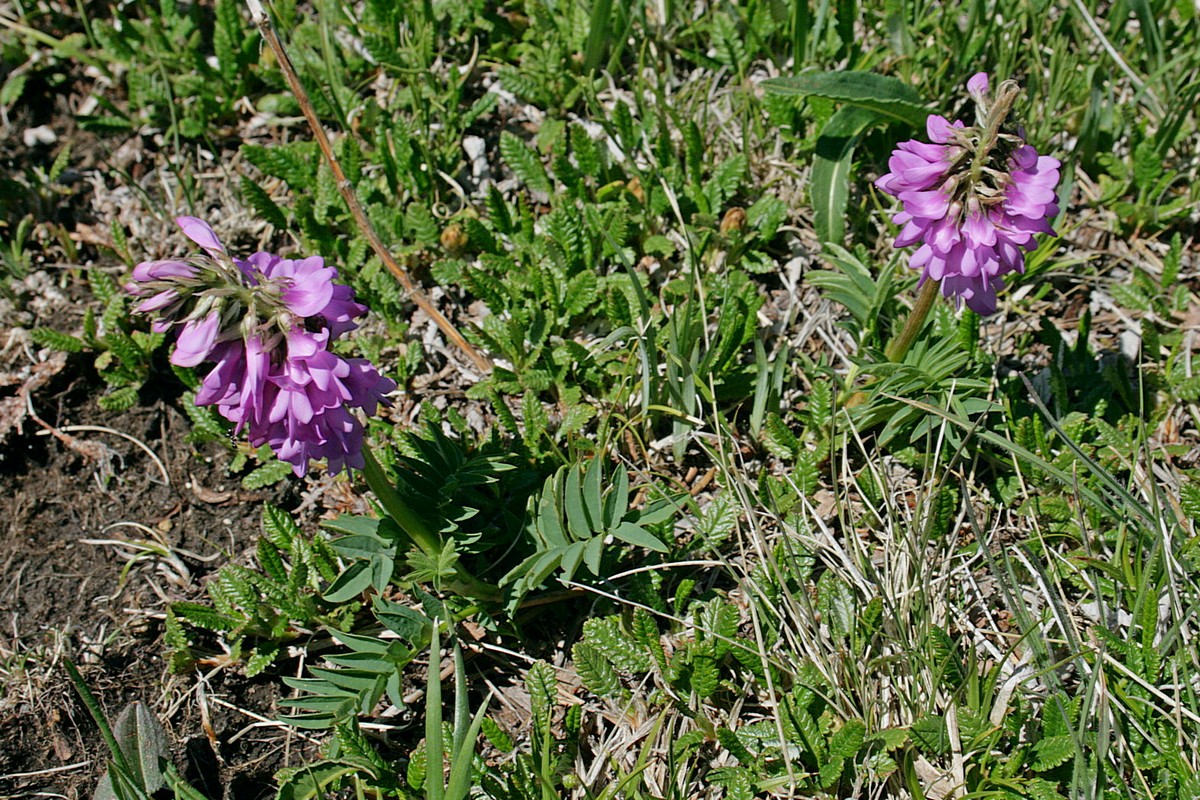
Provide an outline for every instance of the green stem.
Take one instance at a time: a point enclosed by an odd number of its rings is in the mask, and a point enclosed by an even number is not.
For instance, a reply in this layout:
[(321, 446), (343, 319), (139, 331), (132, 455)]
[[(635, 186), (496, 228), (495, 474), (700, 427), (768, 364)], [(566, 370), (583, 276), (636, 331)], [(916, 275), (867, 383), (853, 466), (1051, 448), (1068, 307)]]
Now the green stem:
[(939, 282), (928, 278), (924, 284), (900, 334), (885, 348), (885, 354), (888, 360), (894, 363), (900, 363), (907, 353), (924, 323), (938, 293)]
[[(411, 545), (415, 545), (423, 554), (436, 562), (442, 552), (443, 544), (439, 535), (430, 529), (420, 517), (411, 509), (388, 479), (384, 470), (369, 447), (365, 445), (362, 450), (364, 458), (363, 475), (368, 485), (378, 498), (384, 510), (397, 524)], [(456, 564), (454, 577), (447, 583), (447, 588), (461, 595), (487, 601), (500, 600), (501, 592), (497, 586), (481, 581), (468, 573), (461, 564)]]
[(435, 559), (440, 553), (442, 548), (439, 539), (409, 507), (387, 478), (385, 472), (369, 447), (364, 445), (362, 450), (365, 463), (363, 473), (368, 485), (376, 495), (386, 512), (417, 547), (427, 556)]

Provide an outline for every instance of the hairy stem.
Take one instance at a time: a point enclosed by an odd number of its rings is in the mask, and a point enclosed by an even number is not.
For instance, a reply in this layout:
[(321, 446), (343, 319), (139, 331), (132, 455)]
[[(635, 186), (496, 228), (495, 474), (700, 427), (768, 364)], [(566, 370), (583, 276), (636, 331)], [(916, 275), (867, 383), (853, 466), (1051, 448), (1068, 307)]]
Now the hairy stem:
[(899, 363), (907, 353), (924, 323), (938, 293), (939, 282), (928, 278), (923, 286), (900, 334), (890, 342), (884, 353), (890, 362)]

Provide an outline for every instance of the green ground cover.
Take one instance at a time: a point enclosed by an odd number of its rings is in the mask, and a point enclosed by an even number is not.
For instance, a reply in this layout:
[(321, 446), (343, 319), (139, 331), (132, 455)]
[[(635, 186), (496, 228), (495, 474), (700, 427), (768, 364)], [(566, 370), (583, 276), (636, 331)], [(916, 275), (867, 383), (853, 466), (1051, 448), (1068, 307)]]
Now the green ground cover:
[[(298, 480), (270, 451), (232, 444), (225, 419), (190, 402), (203, 370), (168, 367), (166, 337), (151, 332), (119, 287), (136, 262), (192, 252), (170, 220), (181, 213), (207, 219), (231, 248), (323, 255), (373, 313), (344, 344), (401, 384), (395, 407), (366, 423), (377, 465), (354, 477), (310, 474), (308, 484), (379, 500), (317, 526), (273, 505), (201, 592), (168, 599), (160, 646), (179, 676), (220, 668), (288, 687), (282, 707), (252, 709), (319, 737), (322, 754), (289, 763), (275, 778), (277, 797), (576, 798), (808, 797), (1189, 798), (1200, 796), (1200, 480), (1200, 373), (1195, 369), (1200, 65), (1197, 8), (1186, 2), (798, 3), (558, 2), (274, 3), (270, 16), (370, 228), (448, 322), (438, 328), (372, 248), (273, 53), (239, 3), (84, 5), (77, 10), (42, 0), (4, 8), (0, 110), (15, 121), (35, 96), (76, 93), (74, 137), (37, 149), (2, 180), (2, 275), (19, 282), (50, 258), (80, 265), (60, 275), (91, 304), (79, 330), (43, 323), (29, 332), (36, 346), (82, 354), (103, 379), (102, 407), (119, 412), (145, 402), (151, 383), (177, 381), (196, 447), (229, 446), (229, 473), (249, 489)], [(1015, 113), (1030, 145), (1061, 160), (1060, 213), (988, 318), (939, 299), (908, 353), (889, 351), (919, 293), (907, 250), (894, 250), (896, 202), (874, 186), (897, 142), (922, 135), (927, 112), (972, 121), (965, 81), (980, 70), (1021, 84)], [(108, 796), (202, 796), (169, 767), (173, 751), (143, 707), (116, 724)], [(80, 244), (61, 222), (82, 147), (92, 154), (95, 241)]]

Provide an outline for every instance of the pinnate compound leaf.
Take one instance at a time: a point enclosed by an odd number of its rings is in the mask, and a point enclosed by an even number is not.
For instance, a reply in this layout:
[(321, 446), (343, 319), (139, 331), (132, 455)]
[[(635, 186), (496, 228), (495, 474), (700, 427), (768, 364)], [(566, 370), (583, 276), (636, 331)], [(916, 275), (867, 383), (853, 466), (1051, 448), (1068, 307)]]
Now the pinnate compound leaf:
[(777, 413), (771, 412), (767, 416), (763, 430), (763, 444), (770, 453), (780, 459), (789, 460), (794, 458), (800, 447), (800, 442)]
[(229, 631), (237, 627), (238, 621), (229, 615), (220, 612), (204, 604), (180, 601), (172, 604), (171, 609), (176, 618), (210, 631)]
[(1035, 771), (1044, 772), (1060, 765), (1072, 757), (1076, 751), (1073, 737), (1069, 735), (1058, 735), (1044, 738), (1034, 746), (1034, 762), (1032, 766)]
[(259, 541), (256, 553), (256, 559), (261, 569), (269, 578), (281, 584), (285, 583), (287, 579), (287, 571), (279, 548), (265, 536)]
[(594, 694), (600, 697), (613, 697), (620, 691), (620, 681), (611, 662), (594, 646), (586, 642), (577, 642), (572, 649), (572, 655), (576, 669), (585, 687)]
[(1182, 486), (1180, 504), (1183, 511), (1194, 521), (1200, 521), (1200, 484), (1194, 483), (1187, 483)]
[(254, 469), (242, 479), (242, 488), (251, 491), (278, 483), (293, 473), (292, 465), (287, 462), (275, 459)]
[(594, 647), (619, 670), (628, 674), (646, 673), (651, 667), (650, 657), (645, 650), (636, 646), (636, 640), (621, 629), (619, 617), (593, 618), (585, 621), (583, 628), (583, 641)]
[(138, 403), (138, 388), (131, 386), (125, 386), (98, 398), (98, 406), (107, 411), (123, 411), (131, 408)]
[(506, 131), (500, 136), (500, 151), (505, 162), (517, 177), (530, 189), (547, 194), (551, 193), (552, 187), (543, 165), (537, 154), (515, 135)]
[(246, 661), (244, 669), (247, 677), (253, 677), (261, 673), (273, 663), (280, 650), (278, 642), (266, 642), (253, 650)]
[(262, 524), (265, 535), (281, 550), (290, 551), (293, 541), (302, 536), (302, 532), (299, 527), (287, 512), (273, 505), (265, 504), (263, 510)]
[(38, 345), (63, 352), (77, 353), (85, 350), (85, 343), (77, 337), (47, 327), (39, 327), (30, 330), (30, 338)]
[(288, 228), (286, 216), (280, 207), (260, 184), (246, 176), (241, 176), (241, 189), (243, 198), (257, 213), (263, 220), (281, 230)]

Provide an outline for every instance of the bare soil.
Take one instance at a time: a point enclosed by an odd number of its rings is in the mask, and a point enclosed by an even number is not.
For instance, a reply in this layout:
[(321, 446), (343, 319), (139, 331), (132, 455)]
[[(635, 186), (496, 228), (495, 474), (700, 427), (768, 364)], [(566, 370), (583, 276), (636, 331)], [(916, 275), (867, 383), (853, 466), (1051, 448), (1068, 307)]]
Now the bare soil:
[[(3, 440), (0, 461), (0, 672), (6, 694), (0, 694), (0, 797), (89, 797), (107, 759), (95, 726), (67, 680), (63, 659), (75, 661), (112, 720), (131, 701), (142, 700), (170, 725), (179, 764), (212, 797), (268, 797), (268, 778), (290, 758), (311, 748), (275, 727), (247, 728), (256, 721), (233, 708), (272, 714), (277, 689), (271, 683), (249, 681), (228, 671), (213, 675), (200, 696), (194, 679), (168, 675), (160, 640), (165, 601), (201, 596), (204, 576), (251, 547), (259, 527), (262, 501), (295, 506), (298, 499), (290, 485), (255, 493), (244, 492), (225, 470), (231, 455), (218, 444), (197, 451), (185, 438), (190, 427), (175, 397), (147, 397), (129, 412), (109, 413), (95, 405), (102, 390), (86, 356), (71, 356), (56, 373), (22, 400), (39, 418), (26, 413)], [(98, 542), (155, 542), (172, 558), (150, 556), (136, 545)], [(0, 401), (13, 398), (12, 385), (30, 386), (29, 379), (0, 389)], [(5, 375), (22, 374), (18, 352)], [(138, 444), (135, 439), (154, 452), (162, 467)]]

